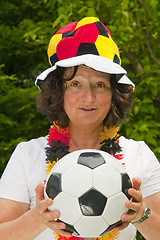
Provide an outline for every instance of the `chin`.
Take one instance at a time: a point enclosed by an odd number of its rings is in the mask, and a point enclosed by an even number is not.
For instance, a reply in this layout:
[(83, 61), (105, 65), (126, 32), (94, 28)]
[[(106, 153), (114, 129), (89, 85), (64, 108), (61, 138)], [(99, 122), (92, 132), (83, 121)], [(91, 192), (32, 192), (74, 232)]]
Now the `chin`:
[(92, 121), (94, 122), (90, 121), (83, 121), (79, 120), (78, 123), (79, 124), (81, 128), (86, 127), (89, 129), (92, 128), (97, 128), (102, 125), (103, 121), (102, 122), (98, 122)]

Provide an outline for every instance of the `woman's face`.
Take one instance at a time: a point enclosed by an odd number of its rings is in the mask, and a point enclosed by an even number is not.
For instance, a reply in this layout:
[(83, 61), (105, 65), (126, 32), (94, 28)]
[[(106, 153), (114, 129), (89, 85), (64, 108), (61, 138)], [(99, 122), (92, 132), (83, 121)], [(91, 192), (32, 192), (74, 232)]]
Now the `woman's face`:
[[(64, 108), (69, 118), (70, 122), (70, 127), (73, 123), (75, 126), (82, 127), (86, 126), (89, 127), (99, 127), (108, 113), (111, 105), (112, 93), (108, 74), (96, 71), (90, 68), (83, 65), (79, 65), (78, 69), (76, 74), (72, 80), (66, 82), (66, 88), (64, 94)], [(72, 71), (74, 69), (67, 69), (66, 74)]]

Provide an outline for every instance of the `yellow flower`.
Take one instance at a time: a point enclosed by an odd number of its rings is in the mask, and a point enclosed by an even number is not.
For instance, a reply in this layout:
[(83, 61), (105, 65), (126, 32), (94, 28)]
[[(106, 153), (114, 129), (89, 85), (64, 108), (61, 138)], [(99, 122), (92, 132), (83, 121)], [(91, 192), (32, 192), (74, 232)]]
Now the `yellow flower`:
[(55, 239), (58, 239), (59, 238), (59, 234), (57, 234), (57, 233), (53, 231), (53, 232)]
[[(69, 240), (70, 238), (71, 237), (65, 237), (60, 235), (53, 231), (54, 237), (55, 239), (60, 240)], [(79, 240), (79, 238), (78, 237), (74, 237), (75, 239)], [(73, 236), (72, 238), (73, 240)], [(82, 239), (80, 239), (80, 240), (81, 240)]]
[(109, 139), (110, 137), (110, 139), (114, 138), (117, 134), (118, 130), (119, 132), (119, 127), (115, 127), (114, 125), (114, 127), (110, 127), (108, 128), (105, 126), (104, 125), (103, 132), (100, 132), (100, 136), (99, 139), (101, 143), (104, 139)]
[[(121, 233), (118, 231), (112, 230), (114, 231), (109, 232), (109, 233), (102, 237), (98, 237), (98, 238), (98, 240), (116, 240), (120, 237), (118, 235)], [(94, 238), (94, 240), (96, 240), (97, 238)]]
[(49, 160), (48, 162), (48, 166), (46, 166), (46, 173), (49, 174), (51, 170), (56, 163), (56, 161), (53, 161), (52, 164)]

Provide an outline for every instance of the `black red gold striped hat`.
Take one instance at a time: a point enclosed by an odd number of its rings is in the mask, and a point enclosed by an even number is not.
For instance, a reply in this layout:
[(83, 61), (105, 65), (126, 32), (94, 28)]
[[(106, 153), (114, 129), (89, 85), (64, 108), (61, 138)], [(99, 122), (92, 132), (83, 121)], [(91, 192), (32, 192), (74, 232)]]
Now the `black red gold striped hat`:
[(83, 64), (95, 70), (111, 74), (115, 74), (117, 79), (118, 83), (132, 85), (134, 88), (134, 84), (126, 75), (126, 71), (121, 65), (121, 59), (119, 53), (118, 47), (112, 39), (111, 34), (104, 24), (96, 17), (86, 17), (78, 22), (73, 22), (61, 28), (51, 39), (49, 43), (48, 50), (48, 56), (51, 67), (47, 69), (38, 76), (35, 83), (40, 89), (40, 86), (46, 78), (49, 73), (55, 70), (57, 66), (64, 67), (70, 67), (79, 65)]

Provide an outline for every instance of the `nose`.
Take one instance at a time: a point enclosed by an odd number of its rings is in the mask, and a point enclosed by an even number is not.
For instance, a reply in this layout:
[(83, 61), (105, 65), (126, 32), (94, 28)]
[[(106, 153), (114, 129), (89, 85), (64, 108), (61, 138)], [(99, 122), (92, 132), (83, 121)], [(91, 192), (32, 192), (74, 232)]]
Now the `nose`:
[(91, 103), (95, 100), (95, 96), (94, 89), (90, 86), (85, 86), (87, 87), (83, 88), (82, 95), (81, 97), (83, 102), (87, 103)]

